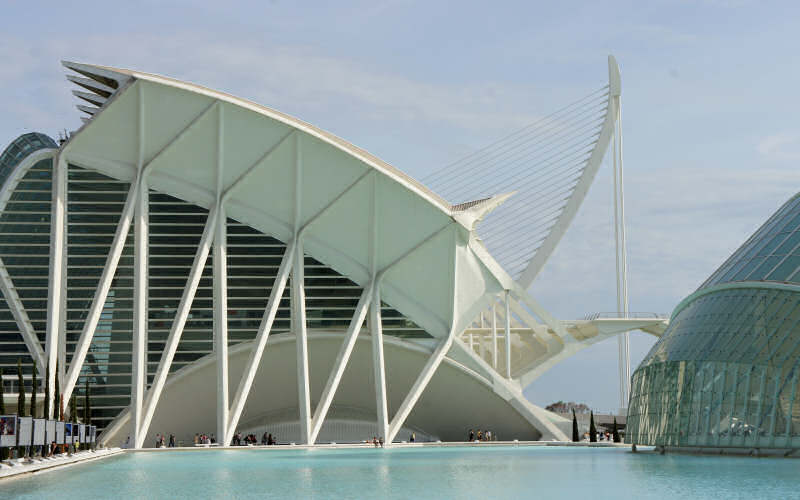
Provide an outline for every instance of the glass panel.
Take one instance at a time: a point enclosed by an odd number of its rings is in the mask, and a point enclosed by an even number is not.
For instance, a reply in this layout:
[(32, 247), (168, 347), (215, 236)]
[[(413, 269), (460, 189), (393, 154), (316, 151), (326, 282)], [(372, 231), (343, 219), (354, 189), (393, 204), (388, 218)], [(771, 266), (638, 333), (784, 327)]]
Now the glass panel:
[(741, 281), (745, 279), (752, 271), (764, 261), (764, 257), (755, 257), (750, 260), (732, 280), (733, 281)]
[(796, 255), (791, 255), (785, 258), (785, 260), (769, 275), (765, 277), (766, 280), (775, 281), (787, 281), (790, 276), (800, 267), (800, 254)]
[(771, 256), (766, 258), (760, 266), (747, 277), (747, 279), (753, 281), (757, 280), (761, 280), (767, 274), (782, 260), (782, 256)]
[(800, 243), (800, 231), (795, 231), (778, 247), (774, 253), (777, 255), (786, 255), (791, 253)]

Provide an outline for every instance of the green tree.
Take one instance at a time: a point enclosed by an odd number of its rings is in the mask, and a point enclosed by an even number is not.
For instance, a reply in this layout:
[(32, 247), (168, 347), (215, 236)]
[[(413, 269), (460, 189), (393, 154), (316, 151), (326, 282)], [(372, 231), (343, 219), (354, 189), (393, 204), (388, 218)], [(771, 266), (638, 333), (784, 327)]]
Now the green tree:
[(50, 388), (49, 383), (50, 373), (49, 362), (46, 366), (45, 378), (44, 383), (44, 389), (43, 418), (48, 419), (51, 417), (49, 415), (50, 411)]
[(597, 442), (597, 432), (594, 421), (593, 416), (593, 412), (590, 412), (590, 423), (589, 430), (590, 438), (590, 442)]
[(572, 436), (572, 440), (573, 442), (577, 442), (579, 441), (579, 437), (578, 424), (574, 408), (572, 410), (573, 415)]
[(2, 382), (3, 372), (2, 368), (0, 368), (0, 415), (4, 415), (6, 412), (4, 397), (4, 386)]
[[(4, 398), (4, 385), (2, 381), (3, 375), (3, 371), (0, 367), (0, 416), (6, 413), (5, 403)], [(0, 448), (0, 460), (4, 460), (8, 458), (8, 448)]]
[(20, 358), (18, 358), (17, 366), (18, 370), (18, 403), (17, 414), (21, 417), (25, 416), (25, 398), (26, 400), (24, 381), (22, 367)]
[(91, 417), (90, 394), (89, 377), (87, 376), (85, 380), (85, 391), (84, 395), (85, 397), (84, 406), (84, 424), (91, 425)]
[(72, 422), (77, 422), (76, 396), (74, 392), (70, 399), (69, 404), (69, 412), (70, 418)]
[(58, 362), (56, 362), (55, 371), (54, 406), (54, 412), (53, 410), (55, 420), (63, 420), (63, 401), (60, 394), (60, 387), (58, 373)]
[(35, 361), (33, 364), (32, 381), (32, 392), (30, 406), (30, 414), (33, 418), (37, 418), (37, 391), (38, 393), (37, 367)]
[(617, 424), (616, 417), (614, 417), (613, 424), (613, 432), (612, 430), (613, 438), (613, 442), (617, 443), (621, 442)]

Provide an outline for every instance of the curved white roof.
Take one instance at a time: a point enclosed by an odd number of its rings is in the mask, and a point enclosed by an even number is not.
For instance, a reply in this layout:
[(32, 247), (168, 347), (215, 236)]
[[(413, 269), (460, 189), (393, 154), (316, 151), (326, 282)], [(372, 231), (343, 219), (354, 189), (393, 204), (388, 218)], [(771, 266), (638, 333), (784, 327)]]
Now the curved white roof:
[[(436, 337), (460, 330), (488, 303), (488, 296), (502, 290), (499, 276), (484, 264), (488, 256), (473, 252), (470, 218), (409, 176), (365, 151), (333, 135), (278, 111), (200, 86), (146, 73), (64, 62), (67, 67), (98, 83), (101, 108), (84, 110), (90, 117), (61, 149), (70, 163), (100, 171), (118, 179), (133, 180), (141, 166), (149, 188), (210, 208), (220, 196), (229, 216), (286, 242), (301, 230), (305, 252), (363, 286), (375, 273), (385, 269), (381, 297)], [(92, 84), (84, 82), (83, 88), (91, 90)]]

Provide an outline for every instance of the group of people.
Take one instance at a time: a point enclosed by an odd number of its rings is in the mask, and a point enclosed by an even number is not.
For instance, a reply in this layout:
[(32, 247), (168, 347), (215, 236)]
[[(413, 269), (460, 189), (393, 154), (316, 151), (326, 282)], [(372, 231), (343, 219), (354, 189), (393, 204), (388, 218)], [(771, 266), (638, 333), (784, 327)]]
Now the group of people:
[[(156, 434), (155, 447), (158, 448), (171, 447), (169, 448), (175, 447), (175, 438), (174, 434), (170, 434), (168, 440), (165, 444), (166, 437), (165, 434)], [(128, 440), (126, 440), (126, 445), (128, 445)]]
[[(234, 446), (253, 446), (258, 444), (258, 440), (255, 434), (249, 434), (243, 438), (240, 432), (237, 432), (234, 436), (231, 444)], [(263, 445), (276, 445), (278, 440), (270, 433), (265, 432), (262, 436), (260, 444)]]
[(196, 433), (194, 437), (194, 445), (205, 445), (216, 444), (216, 440), (213, 433), (209, 435), (205, 434), (200, 434)]
[(476, 434), (473, 429), (469, 429), (469, 435), (468, 442), (483, 441), (489, 441), (496, 440), (496, 436), (494, 436), (491, 430), (487, 430), (483, 431), (480, 429), (478, 429)]
[[(258, 440), (255, 434), (249, 434), (243, 438), (241, 433), (236, 433), (232, 440), (232, 445), (237, 446), (258, 445)], [(168, 441), (165, 434), (156, 434), (155, 443), (155, 448), (176, 447), (174, 434), (169, 434)], [(217, 443), (214, 434), (205, 434), (195, 433), (193, 441), (194, 445), (211, 445)], [(265, 432), (261, 439), (261, 445), (276, 445), (278, 440), (270, 433)], [(122, 448), (128, 448), (130, 445), (130, 437), (129, 435)]]
[[(598, 431), (596, 435), (597, 441), (602, 441), (604, 440), (608, 441), (612, 441), (613, 437), (612, 433), (606, 430), (607, 431)], [(584, 441), (590, 441), (590, 434), (588, 431), (584, 433), (583, 438)]]

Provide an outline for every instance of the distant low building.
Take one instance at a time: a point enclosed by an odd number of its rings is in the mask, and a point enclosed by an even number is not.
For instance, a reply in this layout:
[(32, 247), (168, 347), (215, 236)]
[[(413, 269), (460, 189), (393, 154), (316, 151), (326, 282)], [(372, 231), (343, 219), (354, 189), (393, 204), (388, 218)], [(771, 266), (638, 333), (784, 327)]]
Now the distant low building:
[(568, 413), (574, 410), (576, 414), (577, 413), (588, 413), (592, 410), (585, 404), (581, 403), (558, 401), (549, 405), (545, 407), (546, 410), (558, 413)]

